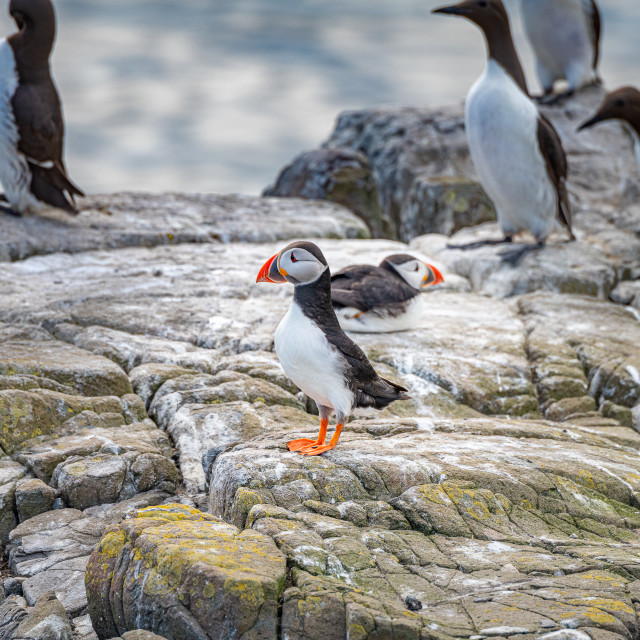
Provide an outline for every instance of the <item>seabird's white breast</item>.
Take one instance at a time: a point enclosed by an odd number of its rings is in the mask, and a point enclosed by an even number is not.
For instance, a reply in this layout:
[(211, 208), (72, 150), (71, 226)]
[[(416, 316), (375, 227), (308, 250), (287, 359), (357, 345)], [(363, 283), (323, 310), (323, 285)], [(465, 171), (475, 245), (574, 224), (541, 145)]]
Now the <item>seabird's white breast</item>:
[(345, 307), (336, 309), (336, 314), (342, 328), (347, 331), (358, 332), (368, 332), (377, 333), (402, 331), (416, 328), (424, 314), (425, 308), (423, 295), (419, 294), (412, 299), (408, 301), (404, 312), (398, 315), (391, 315), (384, 308), (374, 309), (364, 312), (352, 307)]
[(523, 230), (530, 230), (538, 240), (544, 240), (556, 226), (557, 198), (554, 187), (547, 173), (546, 164), (539, 147), (537, 132), (539, 114), (536, 106), (521, 90), (510, 75), (494, 59), (489, 59), (485, 71), (472, 87), (467, 97), (465, 108), (466, 132), (472, 159), (482, 185), (496, 207), (499, 222), (504, 234), (511, 234)]
[(0, 179), (8, 202), (20, 211), (38, 210), (42, 207), (30, 192), (31, 174), (25, 156), (18, 151), (19, 134), (11, 102), (19, 83), (13, 50), (6, 39), (0, 39)]
[(339, 353), (328, 341), (322, 330), (305, 315), (296, 302), (292, 302), (291, 307), (278, 326), (275, 336), (275, 347), (276, 353), (287, 376), (307, 395), (320, 405), (332, 408), (337, 412), (347, 416), (351, 413), (354, 397), (352, 392), (345, 386), (342, 357)]
[(632, 126), (625, 122), (627, 129), (630, 133), (633, 141), (635, 155), (637, 161), (638, 167), (640, 170), (640, 137), (636, 131)]
[(594, 47), (592, 40), (590, 23), (591, 17), (591, 9), (590, 0), (521, 0), (522, 13), (525, 30), (534, 52), (538, 74), (544, 89), (551, 89), (555, 80), (567, 79), (570, 89), (577, 89), (595, 80), (595, 73), (593, 69)]

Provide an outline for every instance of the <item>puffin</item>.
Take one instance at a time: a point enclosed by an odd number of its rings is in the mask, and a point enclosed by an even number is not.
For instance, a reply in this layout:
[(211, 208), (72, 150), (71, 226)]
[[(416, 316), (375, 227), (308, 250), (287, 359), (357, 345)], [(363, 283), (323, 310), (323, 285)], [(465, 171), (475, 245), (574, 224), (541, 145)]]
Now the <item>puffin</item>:
[(355, 332), (386, 332), (401, 331), (414, 328), (423, 314), (423, 298), (420, 294), (427, 287), (442, 283), (445, 280), (437, 268), (407, 254), (394, 254), (383, 259), (379, 266), (361, 264), (348, 267), (331, 276), (331, 300), (342, 329)]
[(612, 119), (617, 119), (622, 121), (632, 136), (635, 154), (640, 169), (640, 92), (637, 88), (630, 86), (625, 86), (607, 94), (595, 115), (591, 118), (579, 126), (578, 131), (583, 130), (592, 126), (600, 122)]
[(515, 265), (529, 251), (543, 247), (548, 236), (558, 227), (564, 226), (572, 240), (571, 215), (566, 185), (567, 173), (567, 160), (559, 135), (551, 123), (539, 110), (535, 102), (530, 98), (523, 70), (514, 45), (508, 16), (502, 0), (464, 0), (457, 4), (436, 9), (432, 12), (465, 17), (482, 29), (488, 49), (488, 61), (483, 73), (470, 89), (465, 102), (465, 127), (471, 157), (482, 186), (495, 205), (498, 221), (505, 238), (499, 240), (487, 240), (464, 245), (448, 245), (452, 248), (469, 249), (484, 245), (511, 242), (516, 233), (527, 230), (536, 238), (537, 244), (503, 254), (503, 259)]
[[(320, 431), (316, 439), (298, 439), (287, 442), (288, 450), (307, 456), (320, 455), (335, 448), (347, 420), (355, 408), (371, 408), (382, 409), (394, 401), (410, 399), (407, 389), (378, 375), (360, 347), (347, 336), (341, 328), (331, 303), (331, 275), (327, 261), (317, 245), (306, 241), (292, 242), (264, 263), (255, 281), (279, 284), (290, 283), (294, 285), (294, 294), (290, 308), (279, 324), (275, 334), (275, 351), (286, 374), (304, 393), (315, 401), (320, 415)], [(337, 414), (335, 431), (329, 442), (325, 442), (329, 419), (332, 413)]]
[(9, 6), (10, 14), (20, 30), (9, 37), (0, 40), (0, 181), (4, 189), (3, 197), (7, 204), (2, 206), (3, 211), (17, 216), (38, 212), (49, 207), (61, 208), (71, 214), (77, 213), (73, 196), (85, 194), (72, 183), (67, 175), (63, 160), (64, 128), (61, 103), (50, 72), (49, 59), (55, 39), (56, 27), (54, 10), (50, 0), (11, 0)]
[(525, 32), (533, 50), (537, 75), (544, 92), (543, 101), (549, 102), (548, 98), (552, 96), (555, 82), (559, 80), (567, 80), (567, 91), (555, 97), (555, 100), (569, 96), (584, 86), (600, 83), (597, 71), (601, 30), (601, 19), (599, 10), (595, 0), (521, 0), (521, 12)]

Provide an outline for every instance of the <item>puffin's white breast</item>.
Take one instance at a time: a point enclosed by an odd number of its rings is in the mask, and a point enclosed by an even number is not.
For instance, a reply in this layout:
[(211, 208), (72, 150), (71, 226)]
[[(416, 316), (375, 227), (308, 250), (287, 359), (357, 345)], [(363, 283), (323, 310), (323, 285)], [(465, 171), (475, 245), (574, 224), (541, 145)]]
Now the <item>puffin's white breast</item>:
[(523, 93), (510, 75), (494, 60), (490, 59), (484, 72), (472, 87), (467, 97), (465, 108), (466, 133), (473, 162), (483, 187), (496, 206), (499, 222), (506, 235), (528, 229), (539, 239), (545, 239), (555, 226), (557, 197), (546, 168), (546, 164), (539, 147), (537, 132), (539, 115), (537, 108), (530, 98)]
[(296, 302), (292, 302), (291, 307), (278, 326), (275, 336), (275, 347), (276, 353), (285, 372), (296, 385), (319, 405), (333, 408), (338, 412), (348, 416), (351, 412), (354, 399), (353, 394), (345, 385), (343, 356), (329, 342), (322, 330), (303, 313)]
[(345, 331), (378, 333), (404, 331), (416, 328), (423, 316), (425, 308), (423, 295), (419, 294), (412, 299), (408, 301), (405, 310), (397, 315), (392, 315), (382, 307), (363, 312), (356, 308), (344, 307), (335, 310), (341, 326)]

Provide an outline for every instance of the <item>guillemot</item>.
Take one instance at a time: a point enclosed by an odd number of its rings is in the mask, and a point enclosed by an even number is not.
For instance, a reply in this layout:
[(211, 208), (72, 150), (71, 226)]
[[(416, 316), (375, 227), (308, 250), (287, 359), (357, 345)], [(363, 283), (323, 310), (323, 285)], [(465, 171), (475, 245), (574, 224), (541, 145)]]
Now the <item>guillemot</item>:
[(633, 140), (635, 153), (638, 165), (640, 169), (640, 91), (634, 87), (630, 86), (625, 86), (607, 94), (595, 115), (590, 119), (582, 124), (577, 130), (582, 130), (588, 128), (600, 122), (612, 119), (617, 119), (623, 121), (631, 135)]
[(359, 332), (386, 332), (407, 330), (413, 328), (422, 316), (424, 308), (421, 292), (425, 288), (445, 281), (437, 268), (407, 254), (395, 254), (385, 258), (378, 266), (361, 264), (350, 266), (333, 275), (331, 279), (331, 299), (341, 327), (345, 330)]
[(544, 246), (544, 242), (559, 223), (567, 229), (572, 240), (570, 207), (566, 188), (567, 162), (559, 135), (529, 96), (525, 78), (512, 38), (508, 15), (501, 0), (464, 0), (458, 4), (435, 9), (434, 13), (450, 14), (465, 17), (480, 27), (484, 34), (488, 50), (488, 62), (483, 73), (470, 89), (465, 102), (465, 127), (471, 156), (481, 184), (495, 205), (499, 224), (505, 236), (503, 240), (478, 242), (455, 248), (474, 248), (481, 245), (512, 241), (513, 235), (521, 231), (530, 231), (538, 242), (503, 257), (514, 264), (528, 251)]
[(537, 74), (545, 96), (551, 95), (556, 81), (567, 80), (567, 91), (557, 97), (564, 97), (585, 86), (599, 82), (597, 71), (601, 25), (600, 13), (594, 0), (521, 0), (521, 10), (525, 31), (534, 53)]
[[(320, 249), (312, 242), (295, 242), (288, 245), (264, 264), (257, 277), (257, 282), (288, 283), (294, 284), (294, 296), (289, 310), (278, 325), (275, 336), (275, 351), (285, 372), (298, 387), (317, 404), (321, 420), (320, 431), (317, 440), (299, 439), (288, 442), (288, 449), (306, 455), (318, 455), (335, 448), (345, 423), (356, 407), (370, 407), (381, 409), (396, 400), (409, 399), (405, 388), (378, 375), (364, 353), (341, 329), (331, 303), (331, 279), (328, 264)], [(330, 441), (325, 445), (329, 417), (334, 411), (336, 415), (336, 430)]]
[(77, 213), (74, 204), (74, 195), (84, 195), (69, 179), (63, 161), (63, 148), (64, 128), (60, 99), (50, 74), (49, 59), (55, 38), (56, 27), (54, 10), (50, 0), (11, 0), (8, 10), (18, 26), (18, 32), (0, 41), (0, 180), (4, 189), (4, 197), (9, 206), (2, 206), (3, 210), (11, 214), (35, 213), (49, 206), (61, 208), (70, 213)]

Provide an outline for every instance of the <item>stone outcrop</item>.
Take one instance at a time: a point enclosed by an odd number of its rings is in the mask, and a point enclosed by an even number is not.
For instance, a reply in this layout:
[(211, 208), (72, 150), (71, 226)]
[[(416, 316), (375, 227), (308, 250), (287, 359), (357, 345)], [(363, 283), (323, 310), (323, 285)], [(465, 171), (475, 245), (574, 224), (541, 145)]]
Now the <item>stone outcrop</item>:
[[(635, 286), (640, 276), (638, 181), (627, 140), (615, 124), (578, 136), (571, 129), (599, 98), (596, 90), (548, 111), (562, 133), (569, 155), (577, 242), (564, 244), (560, 235), (543, 251), (528, 253), (516, 267), (502, 259), (503, 247), (464, 251), (446, 246), (499, 234), (486, 201), (474, 183), (458, 106), (434, 111), (403, 109), (344, 115), (324, 152), (302, 162), (307, 169), (323, 159), (357, 157), (359, 169), (371, 168), (385, 222), (412, 243), (368, 238), (364, 223), (338, 204), (299, 199), (129, 194), (91, 197), (79, 217), (1, 218), (3, 268), (0, 274), (0, 531), (8, 561), (7, 598), (0, 609), (0, 638), (10, 636), (53, 590), (76, 638), (149, 638), (143, 631), (167, 638), (394, 639), (624, 640), (637, 636), (640, 595), (640, 333)], [(425, 313), (417, 329), (394, 334), (354, 336), (380, 373), (408, 387), (412, 399), (350, 421), (336, 450), (308, 460), (286, 450), (288, 439), (317, 433), (319, 421), (311, 404), (281, 371), (273, 350), (273, 333), (290, 302), (291, 288), (254, 283), (260, 266), (290, 239), (315, 238), (334, 270), (359, 261), (375, 264), (388, 254), (409, 251), (441, 268), (446, 282), (425, 294)], [(299, 184), (330, 184), (302, 170)]]
[(191, 640), (240, 637), (275, 638), (278, 624), (278, 602), (286, 580), (286, 561), (270, 537), (250, 530), (242, 531), (214, 517), (180, 505), (163, 506), (140, 510), (130, 519), (108, 531), (96, 548), (89, 562), (86, 575), (90, 615), (99, 638), (111, 638), (129, 629), (140, 627), (156, 632), (164, 637)]

